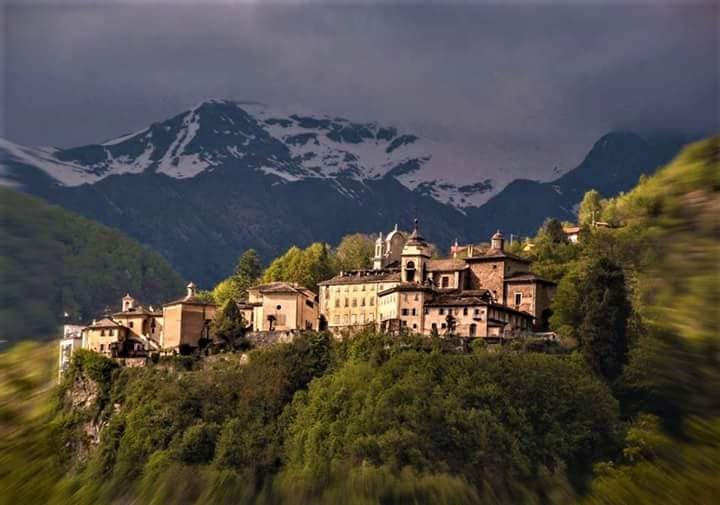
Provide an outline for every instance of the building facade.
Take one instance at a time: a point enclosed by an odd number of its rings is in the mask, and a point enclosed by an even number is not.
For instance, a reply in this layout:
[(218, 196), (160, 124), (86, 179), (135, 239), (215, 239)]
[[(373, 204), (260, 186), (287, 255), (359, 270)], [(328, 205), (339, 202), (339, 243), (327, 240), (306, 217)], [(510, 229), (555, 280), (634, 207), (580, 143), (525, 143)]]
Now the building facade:
[(313, 291), (296, 283), (284, 282), (273, 282), (252, 287), (248, 289), (248, 300), (239, 305), (245, 320), (249, 322), (254, 332), (270, 331), (281, 332), (291, 332), (307, 330), (317, 330), (319, 323), (319, 313), (317, 296)]
[(214, 303), (198, 298), (196, 285), (190, 281), (186, 288), (186, 297), (164, 304), (162, 310), (162, 333), (160, 337), (160, 347), (163, 352), (170, 352), (179, 351), (181, 347), (186, 348), (198, 347), (200, 339), (210, 339), (210, 325), (215, 315), (217, 307)]
[(376, 327), (381, 320), (381, 312), (379, 304), (379, 293), (402, 283), (400, 266), (403, 249), (407, 240), (404, 234), (397, 227), (386, 236), (379, 235), (376, 241), (372, 269), (345, 271), (330, 279), (319, 283), (320, 317), (324, 327), (336, 334), (355, 331), (368, 326)]
[(405, 331), (422, 334), (446, 334), (493, 339), (544, 328), (550, 315), (549, 310), (555, 287), (555, 283), (541, 278), (530, 271), (530, 261), (505, 251), (503, 235), (498, 231), (491, 239), (489, 247), (453, 245), (451, 258), (437, 259), (431, 257), (431, 247), (420, 234), (416, 223), (414, 231), (407, 238), (395, 230), (384, 239), (378, 237), (372, 269), (342, 273), (320, 284), (320, 310), (330, 330), (337, 334), (350, 333), (362, 327), (373, 327), (382, 331)]

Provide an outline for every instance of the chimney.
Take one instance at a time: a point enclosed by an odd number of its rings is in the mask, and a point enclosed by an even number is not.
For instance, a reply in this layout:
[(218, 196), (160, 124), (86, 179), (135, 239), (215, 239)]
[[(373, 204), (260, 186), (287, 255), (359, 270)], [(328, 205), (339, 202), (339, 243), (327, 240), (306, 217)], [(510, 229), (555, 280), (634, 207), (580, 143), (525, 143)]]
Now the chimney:
[(190, 299), (194, 297), (196, 293), (196, 285), (192, 282), (191, 282), (186, 286), (187, 292), (185, 299), (187, 300)]

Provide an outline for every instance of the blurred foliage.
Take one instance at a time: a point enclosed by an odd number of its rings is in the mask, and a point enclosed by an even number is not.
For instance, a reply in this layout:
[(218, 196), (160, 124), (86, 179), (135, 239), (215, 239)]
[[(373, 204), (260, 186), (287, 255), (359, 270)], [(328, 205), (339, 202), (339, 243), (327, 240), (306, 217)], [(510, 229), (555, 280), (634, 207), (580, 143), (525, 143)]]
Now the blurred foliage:
[[(162, 360), (145, 368), (120, 368), (92, 353), (78, 353), (60, 388), (46, 388), (53, 373), (48, 348), (19, 346), (0, 358), (0, 395), (5, 435), (0, 440), (0, 503), (57, 504), (137, 503), (238, 504), (466, 504), (489, 503), (538, 504), (712, 503), (720, 490), (720, 341), (717, 316), (720, 172), (718, 138), (692, 145), (656, 176), (642, 179), (636, 189), (615, 199), (585, 198), (615, 228), (584, 227), (579, 244), (570, 244), (558, 235), (556, 222), (543, 227), (529, 252), (542, 274), (559, 281), (554, 329), (579, 345), (575, 353), (566, 346), (513, 345), (496, 352), (481, 347), (464, 354), (451, 339), (414, 336), (393, 337), (364, 333), (339, 342), (324, 334), (307, 333), (290, 343), (240, 354), (222, 354), (202, 359)], [(320, 243), (290, 251), (265, 275), (310, 283), (325, 269), (333, 270), (333, 253)], [(593, 343), (624, 331), (625, 339), (609, 376), (596, 366)]]
[(183, 284), (180, 278), (158, 254), (142, 246), (120, 233), (30, 196), (5, 188), (0, 189), (0, 340), (48, 339), (57, 337), (66, 312), (68, 322), (86, 322), (109, 307), (120, 311), (120, 299), (128, 292), (144, 303), (160, 303), (177, 296), (182, 292)]

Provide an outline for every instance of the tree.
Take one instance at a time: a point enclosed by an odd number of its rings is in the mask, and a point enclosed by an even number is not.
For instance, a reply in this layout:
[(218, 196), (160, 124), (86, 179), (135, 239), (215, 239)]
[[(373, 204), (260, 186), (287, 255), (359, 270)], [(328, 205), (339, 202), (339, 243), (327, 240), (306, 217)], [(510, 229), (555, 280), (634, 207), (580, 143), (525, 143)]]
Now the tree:
[(344, 236), (334, 253), (334, 261), (336, 270), (352, 270), (370, 268), (374, 254), (374, 246), (375, 240), (372, 236), (359, 233)]
[(239, 258), (232, 277), (235, 281), (237, 286), (243, 293), (257, 281), (262, 276), (262, 264), (260, 258), (254, 249), (247, 249)]
[(562, 224), (558, 219), (551, 218), (545, 221), (538, 235), (538, 245), (540, 245), (544, 242), (551, 244), (562, 244), (567, 243), (567, 238), (564, 232)]
[(578, 326), (577, 335), (579, 344), (584, 357), (593, 370), (609, 382), (615, 380), (620, 374), (627, 359), (628, 343), (627, 321), (631, 313), (631, 306), (628, 298), (623, 270), (605, 257), (591, 261), (584, 277), (577, 285), (575, 303), (579, 303), (579, 310), (574, 313), (576, 318), (580, 314), (582, 318)]
[(593, 222), (599, 218), (603, 209), (601, 197), (598, 191), (594, 190), (586, 192), (580, 205), (578, 215), (578, 221), (581, 226), (590, 226)]
[(332, 266), (327, 250), (327, 244), (318, 242), (312, 244), (303, 250), (295, 246), (291, 247), (285, 254), (272, 262), (263, 275), (263, 282), (272, 282), (276, 281), (295, 282), (316, 291), (318, 282), (327, 279), (333, 275), (335, 271)]
[(450, 312), (446, 317), (446, 324), (447, 328), (446, 335), (452, 335), (455, 333), (456, 325), (456, 319)]
[(220, 341), (223, 347), (227, 349), (244, 349), (248, 347), (248, 343), (245, 338), (246, 326), (243, 316), (234, 300), (228, 299), (214, 318), (213, 325), (213, 334), (216, 340)]
[(233, 276), (231, 276), (217, 284), (211, 293), (212, 301), (222, 307), (228, 300), (232, 300), (236, 301), (241, 300), (244, 296), (245, 292)]

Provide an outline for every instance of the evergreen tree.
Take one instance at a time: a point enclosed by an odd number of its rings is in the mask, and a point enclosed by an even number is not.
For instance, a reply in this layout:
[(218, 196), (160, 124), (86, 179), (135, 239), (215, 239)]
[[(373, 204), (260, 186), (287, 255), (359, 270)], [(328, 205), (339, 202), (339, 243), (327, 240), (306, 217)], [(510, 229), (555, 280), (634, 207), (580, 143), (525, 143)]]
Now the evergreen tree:
[(238, 259), (238, 261), (234, 271), (234, 276), (240, 284), (248, 283), (248, 286), (255, 282), (262, 274), (262, 264), (259, 256), (254, 249), (247, 249)]
[(244, 349), (248, 347), (248, 343), (245, 338), (246, 326), (243, 316), (234, 300), (229, 298), (217, 313), (214, 320), (212, 329), (215, 340), (221, 344), (225, 349)]
[(578, 330), (579, 343), (586, 361), (596, 372), (611, 382), (619, 376), (626, 361), (628, 349), (627, 324), (631, 309), (625, 285), (625, 277), (621, 268), (605, 258), (601, 258), (591, 263), (583, 283), (582, 308), (583, 318)]

